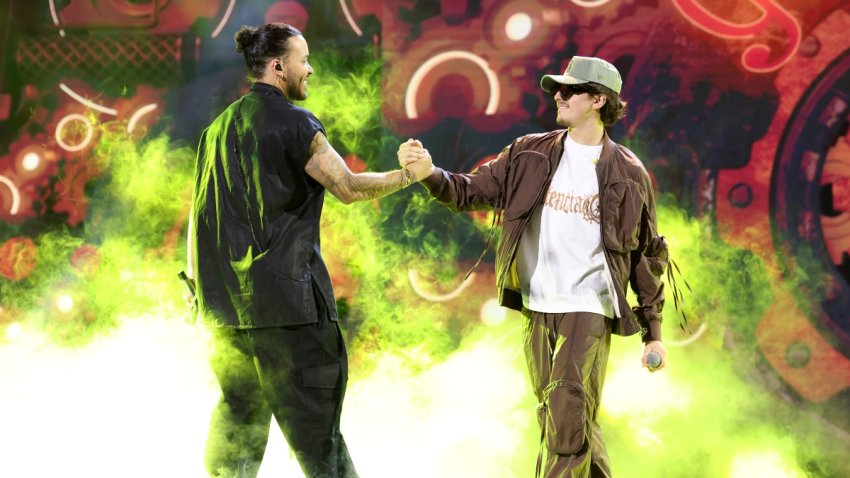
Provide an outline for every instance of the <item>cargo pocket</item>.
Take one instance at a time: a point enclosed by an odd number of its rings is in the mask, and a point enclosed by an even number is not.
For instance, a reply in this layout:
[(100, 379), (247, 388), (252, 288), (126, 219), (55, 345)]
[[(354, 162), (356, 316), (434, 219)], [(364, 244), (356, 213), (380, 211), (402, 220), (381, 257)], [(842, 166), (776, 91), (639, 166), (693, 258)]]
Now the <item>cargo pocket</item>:
[(646, 256), (651, 273), (659, 278), (666, 269), (668, 265), (669, 254), (667, 245), (664, 236), (655, 236), (650, 242), (644, 254)]
[(625, 180), (612, 183), (606, 187), (602, 196), (603, 220), (602, 228), (604, 245), (609, 249), (621, 253), (625, 253), (635, 249), (638, 245), (638, 231), (643, 209), (643, 198), (638, 184), (630, 180)]
[(585, 392), (582, 386), (577, 382), (562, 380), (551, 382), (544, 391), (543, 405), (538, 408), (538, 417), (543, 428), (546, 446), (551, 452), (559, 454), (576, 454), (582, 449), (587, 437), (588, 426)]

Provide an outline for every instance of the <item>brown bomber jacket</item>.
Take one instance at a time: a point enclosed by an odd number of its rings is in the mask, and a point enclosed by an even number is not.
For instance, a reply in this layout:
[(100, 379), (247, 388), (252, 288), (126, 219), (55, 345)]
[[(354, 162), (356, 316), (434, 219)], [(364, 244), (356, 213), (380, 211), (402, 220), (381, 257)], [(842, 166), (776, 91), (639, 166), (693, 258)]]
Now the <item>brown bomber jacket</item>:
[[(617, 297), (616, 314), (611, 333), (625, 336), (641, 332), (643, 341), (661, 340), (661, 313), (664, 302), (664, 284), (660, 279), (667, 265), (667, 247), (663, 237), (657, 234), (654, 194), (652, 183), (641, 161), (628, 149), (612, 141), (605, 132), (601, 156), (596, 167), (600, 194), (601, 229), (605, 253)], [(438, 168), (422, 183), (439, 202), (454, 210), (494, 209), (503, 213), (502, 230), (496, 256), (496, 273), (500, 305), (516, 310), (522, 310), (522, 299), (515, 261), (518, 243), (535, 209), (541, 204), (562, 155), (566, 130), (557, 130), (548, 133), (530, 134), (519, 138), (501, 152), (497, 158), (469, 174), (452, 173)], [(630, 308), (625, 293), (628, 282), (636, 294), (638, 305)]]

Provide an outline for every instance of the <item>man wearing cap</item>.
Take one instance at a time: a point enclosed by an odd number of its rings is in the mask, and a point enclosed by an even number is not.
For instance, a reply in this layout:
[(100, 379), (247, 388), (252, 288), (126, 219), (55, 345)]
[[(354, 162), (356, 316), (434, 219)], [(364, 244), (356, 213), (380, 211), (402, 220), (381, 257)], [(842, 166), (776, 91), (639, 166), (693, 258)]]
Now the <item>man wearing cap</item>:
[[(555, 477), (611, 477), (610, 465), (596, 417), (607, 364), (611, 333), (627, 336), (640, 332), (644, 343), (642, 365), (648, 368), (647, 355), (655, 351), (662, 358), (658, 370), (666, 366), (666, 351), (661, 342), (661, 313), (665, 293), (660, 278), (667, 264), (667, 245), (657, 231), (653, 186), (643, 164), (630, 150), (612, 141), (604, 129), (623, 116), (626, 104), (619, 97), (623, 81), (615, 67), (601, 58), (573, 57), (563, 75), (545, 75), (540, 82), (542, 89), (553, 95), (557, 106), (557, 124), (565, 129), (520, 137), (503, 149), (496, 159), (468, 174), (451, 173), (436, 166), (422, 183), (437, 200), (453, 210), (494, 209), (504, 217), (496, 258), (497, 285), (500, 305), (521, 311), (526, 320), (525, 349), (533, 387), (538, 401), (537, 414), (542, 431), (536, 476)], [(418, 151), (423, 158), (429, 155), (419, 142), (411, 139), (402, 148)], [(638, 304), (631, 308), (625, 297), (628, 284), (634, 290)]]

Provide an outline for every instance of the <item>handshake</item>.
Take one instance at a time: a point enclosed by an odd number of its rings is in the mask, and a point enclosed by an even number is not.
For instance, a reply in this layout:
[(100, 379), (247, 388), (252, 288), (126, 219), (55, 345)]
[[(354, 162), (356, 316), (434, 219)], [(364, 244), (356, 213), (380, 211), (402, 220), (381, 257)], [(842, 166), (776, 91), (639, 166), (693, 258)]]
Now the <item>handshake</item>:
[(418, 182), (426, 178), (433, 172), (434, 168), (431, 157), (427, 149), (425, 149), (420, 141), (412, 139), (408, 139), (407, 141), (399, 146), (398, 153), (399, 166), (403, 169), (408, 170), (412, 176), (412, 182)]

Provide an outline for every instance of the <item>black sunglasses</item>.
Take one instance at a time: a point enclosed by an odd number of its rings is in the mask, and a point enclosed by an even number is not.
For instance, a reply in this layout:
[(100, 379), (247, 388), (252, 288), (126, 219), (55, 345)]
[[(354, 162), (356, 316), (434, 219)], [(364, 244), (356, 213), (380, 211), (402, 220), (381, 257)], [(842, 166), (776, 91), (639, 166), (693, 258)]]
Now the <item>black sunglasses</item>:
[(562, 84), (556, 89), (552, 90), (553, 98), (559, 91), (563, 100), (567, 100), (574, 95), (580, 95), (586, 93), (592, 94), (594, 92), (587, 87), (580, 85)]

